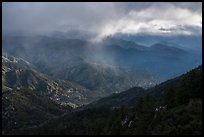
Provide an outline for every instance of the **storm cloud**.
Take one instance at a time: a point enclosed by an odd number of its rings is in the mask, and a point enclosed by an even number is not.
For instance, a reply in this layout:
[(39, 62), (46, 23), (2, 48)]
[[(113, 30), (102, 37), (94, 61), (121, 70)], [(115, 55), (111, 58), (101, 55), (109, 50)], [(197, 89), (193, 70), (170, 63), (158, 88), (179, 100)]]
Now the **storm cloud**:
[(2, 6), (3, 19), (2, 26), (3, 30), (3, 34), (12, 33), (17, 32), (15, 33), (42, 34), (49, 33), (55, 31), (61, 31), (65, 32), (73, 29), (82, 30), (96, 34), (96, 38), (102, 38), (109, 35), (113, 35), (117, 33), (122, 33), (133, 34), (140, 33), (165, 34), (182, 34), (186, 35), (201, 34), (202, 24), (202, 3), (181, 3), (156, 3), (144, 2), (116, 3), (106, 3), (90, 2), (64, 3), (62, 2), (58, 3), (54, 2), (46, 3), (41, 2), (35, 3), (37, 2), (21, 3), (23, 2), (15, 3), (10, 2), (8, 3), (4, 2)]

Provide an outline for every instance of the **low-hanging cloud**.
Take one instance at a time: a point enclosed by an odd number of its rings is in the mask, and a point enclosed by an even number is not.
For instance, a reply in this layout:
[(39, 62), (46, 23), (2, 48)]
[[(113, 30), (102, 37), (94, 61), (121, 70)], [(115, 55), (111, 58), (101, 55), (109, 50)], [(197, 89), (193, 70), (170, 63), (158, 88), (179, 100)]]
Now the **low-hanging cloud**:
[(116, 21), (113, 21), (107, 24), (102, 28), (101, 32), (101, 37), (108, 35), (113, 35), (116, 33), (126, 33), (130, 34), (139, 33), (159, 33), (164, 34), (162, 33), (181, 34), (185, 34), (189, 35), (195, 33), (190, 29), (186, 29), (189, 28), (188, 26), (200, 28), (202, 27), (202, 15), (194, 11), (192, 11), (186, 8), (181, 8), (170, 4), (166, 5), (162, 4), (158, 4), (161, 6), (156, 5), (156, 6), (152, 5), (145, 9), (139, 11), (135, 10), (131, 10), (125, 17), (123, 17)]
[(95, 34), (96, 38), (101, 38), (118, 33), (125, 33), (130, 34), (141, 33), (164, 34), (182, 34), (186, 35), (199, 34), (201, 33), (202, 23), (202, 3), (153, 3), (147, 2), (141, 3), (95, 3), (90, 2), (82, 3), (84, 2), (78, 3), (52, 3), (45, 3), (41, 2), (37, 3), (8, 3), (4, 2), (2, 8), (3, 6), (3, 21), (2, 23), (3, 33), (20, 32), (25, 33), (36, 34), (40, 34), (49, 33), (55, 31), (61, 31), (65, 32), (72, 29), (84, 30)]

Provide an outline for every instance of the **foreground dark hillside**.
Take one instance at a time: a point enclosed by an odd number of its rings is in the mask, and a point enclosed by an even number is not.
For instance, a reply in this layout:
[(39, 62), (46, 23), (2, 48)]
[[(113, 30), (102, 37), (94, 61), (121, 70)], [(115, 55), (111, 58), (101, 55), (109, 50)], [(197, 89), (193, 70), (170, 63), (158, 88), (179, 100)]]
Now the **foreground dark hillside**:
[(13, 134), (17, 130), (23, 131), (28, 128), (35, 128), (36, 126), (41, 124), (49, 120), (59, 116), (71, 110), (71, 107), (66, 107), (62, 106), (51, 100), (47, 97), (38, 95), (37, 92), (27, 89), (22, 89), (20, 90), (15, 88), (11, 91), (6, 91), (2, 93), (2, 134)]
[[(100, 106), (102, 107), (89, 108), (82, 110), (76, 110), (64, 116), (54, 120), (47, 123), (41, 127), (29, 130), (20, 131), (16, 133), (23, 134), (116, 134), (134, 134), (136, 135), (141, 134), (160, 135), (162, 134), (167, 135), (176, 134), (174, 135), (187, 134), (202, 134), (202, 76), (202, 66), (199, 67), (177, 78), (163, 83), (150, 90), (148, 94), (140, 98), (137, 104), (130, 108), (128, 105), (122, 105), (118, 107), (108, 107)], [(158, 94), (152, 94), (154, 93), (160, 93)]]

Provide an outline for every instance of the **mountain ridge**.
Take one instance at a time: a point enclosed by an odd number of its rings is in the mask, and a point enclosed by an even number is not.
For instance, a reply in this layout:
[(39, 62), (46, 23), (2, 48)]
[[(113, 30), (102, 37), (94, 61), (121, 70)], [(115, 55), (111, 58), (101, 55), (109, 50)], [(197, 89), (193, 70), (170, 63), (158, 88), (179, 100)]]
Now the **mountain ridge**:
[[(196, 134), (202, 134), (202, 124), (200, 120), (202, 119), (202, 100), (201, 96), (202, 78), (202, 66), (200, 66), (176, 78), (163, 83), (162, 85), (157, 85), (159, 86), (168, 87), (164, 88), (164, 94), (157, 96), (154, 95), (150, 92), (140, 97), (137, 103), (132, 107), (122, 104), (118, 106), (110, 106), (106, 107), (102, 106), (91, 108), (78, 108), (78, 110), (59, 118), (58, 120), (51, 121), (42, 127), (26, 131), (25, 133), (36, 134), (57, 134), (55, 135), (64, 134), (87, 134), (116, 135), (120, 135), (124, 134), (129, 135), (141, 134), (146, 135), (167, 135), (171, 134), (176, 135), (183, 134), (187, 135)], [(162, 89), (157, 87), (155, 89), (151, 88), (152, 92), (158, 92)], [(132, 88), (132, 92), (142, 88)], [(52, 129), (52, 127), (55, 127), (55, 131), (51, 130), (44, 130), (47, 129)], [(178, 85), (174, 87), (170, 85), (174, 85), (175, 81)], [(111, 96), (118, 98), (117, 94), (116, 96)], [(76, 127), (74, 125), (77, 123)], [(121, 94), (126, 92), (122, 92)], [(24, 134), (23, 132), (20, 133)]]

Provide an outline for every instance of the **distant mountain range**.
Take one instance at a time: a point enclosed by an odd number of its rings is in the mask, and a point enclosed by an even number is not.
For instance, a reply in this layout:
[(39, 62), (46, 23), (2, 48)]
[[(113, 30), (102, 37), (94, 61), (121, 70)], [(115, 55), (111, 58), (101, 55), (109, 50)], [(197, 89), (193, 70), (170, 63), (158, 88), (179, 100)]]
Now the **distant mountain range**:
[(56, 37), (32, 36), (34, 37), (3, 37), (3, 51), (10, 55), (22, 58), (34, 65), (39, 72), (44, 73), (55, 78), (72, 81), (81, 85), (90, 90), (101, 91), (102, 96), (107, 95), (113, 92), (118, 92), (136, 86), (144, 87), (145, 88), (153, 86), (160, 82), (179, 75), (200, 64), (201, 61), (199, 56), (194, 56), (194, 54), (178, 48), (169, 46), (159, 43), (155, 44), (149, 48), (135, 43), (135, 42), (128, 41), (121, 39), (105, 39), (100, 43), (92, 43), (88, 41), (76, 39), (68, 39)]
[(110, 38), (122, 39), (128, 41), (136, 42), (137, 43), (141, 45), (145, 45), (145, 46), (149, 47), (154, 44), (158, 43), (162, 43), (166, 45), (173, 46), (191, 51), (197, 52), (197, 53), (201, 54), (202, 48), (202, 39), (201, 35), (161, 35), (141, 34), (134, 34), (130, 35), (122, 34), (119, 33), (115, 35)]

